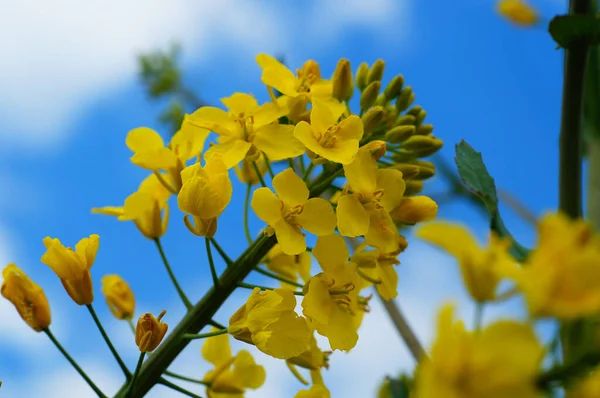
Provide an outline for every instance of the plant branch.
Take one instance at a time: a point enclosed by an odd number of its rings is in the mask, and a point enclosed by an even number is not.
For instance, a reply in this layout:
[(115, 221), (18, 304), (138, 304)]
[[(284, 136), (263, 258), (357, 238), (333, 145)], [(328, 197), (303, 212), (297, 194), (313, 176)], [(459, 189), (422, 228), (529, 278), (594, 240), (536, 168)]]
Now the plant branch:
[(131, 374), (127, 367), (119, 355), (112, 343), (103, 327), (91, 303), (90, 305), (86, 305), (103, 338), (105, 341), (111, 352), (121, 368), (127, 379), (131, 379)]
[(164, 264), (170, 278), (186, 308), (189, 312), (192, 306), (191, 303), (183, 291), (176, 278), (167, 259), (162, 246), (160, 239), (156, 238), (154, 240), (159, 251), (162, 260)]

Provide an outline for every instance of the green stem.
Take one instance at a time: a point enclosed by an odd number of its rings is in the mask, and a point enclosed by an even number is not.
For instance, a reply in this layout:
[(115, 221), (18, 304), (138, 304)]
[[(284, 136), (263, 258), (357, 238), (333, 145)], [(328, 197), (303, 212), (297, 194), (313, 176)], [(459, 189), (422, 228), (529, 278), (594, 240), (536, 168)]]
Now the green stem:
[(164, 371), (164, 375), (172, 377), (177, 379), (194, 383), (201, 384), (206, 386), (210, 386), (210, 382), (195, 379), (180, 375), (169, 371)]
[(160, 239), (156, 238), (154, 240), (166, 269), (171, 280), (173, 284), (185, 306), (188, 311), (193, 307), (191, 303), (183, 291), (176, 278), (167, 259), (162, 246)]
[(272, 278), (283, 282), (303, 289), (304, 285), (297, 282), (280, 276), (275, 273), (263, 269), (257, 266), (254, 270), (259, 273)]
[(199, 334), (184, 334), (183, 338), (191, 340), (197, 339), (201, 339), (220, 335), (226, 334), (228, 333), (228, 329), (221, 329), (221, 330)]
[(479, 302), (475, 304), (474, 329), (477, 332), (481, 330), (482, 323), (483, 319), (484, 304)]
[(226, 329), (228, 328), (215, 321), (211, 320), (206, 324), (208, 324), (217, 328), (222, 329)]
[(304, 155), (300, 155), (302, 156), (299, 156), (299, 160), (300, 168), (301, 172), (304, 173), (306, 169), (304, 157)]
[(249, 215), (250, 197), (252, 186), (248, 183), (245, 197), (244, 212), (244, 229), (247, 241), (250, 245), (252, 243), (252, 239), (249, 227)]
[(294, 171), (295, 171), (295, 166), (293, 160), (290, 158), (288, 158), (288, 164), (290, 168)]
[(129, 387), (128, 397), (131, 397), (136, 380), (141, 368), (146, 352), (141, 352), (138, 361), (132, 378), (130, 382)]
[(266, 184), (258, 166), (256, 162), (257, 161), (252, 161), (252, 164), (256, 174), (262, 186), (262, 187), (266, 187)]
[[(240, 282), (239, 284), (238, 282), (238, 287), (249, 289), (254, 290), (252, 289), (258, 288), (263, 291), (272, 290), (276, 289), (275, 288), (258, 285), (245, 283), (244, 282)], [(296, 295), (303, 296), (304, 294), (303, 292), (299, 291), (294, 291), (293, 294)]]
[(102, 392), (93, 382), (61, 345), (50, 331), (50, 330), (46, 328), (43, 331), (50, 339), (62, 354), (75, 369), (82, 377), (98, 396), (102, 398), (106, 398), (106, 395), (102, 393)]
[(130, 328), (134, 335), (136, 334), (136, 328), (131, 319), (127, 319), (127, 322)]
[(206, 250), (213, 282), (215, 289), (219, 289), (219, 280), (216, 269), (215, 267), (211, 249), (210, 242), (209, 238), (205, 238), (205, 242)]
[(274, 174), (270, 164), (270, 162), (266, 154), (263, 152), (264, 159), (266, 164), (267, 170), (272, 180), (274, 178)]
[(306, 169), (303, 175), (303, 181), (307, 182), (310, 177), (310, 173), (311, 173), (314, 167), (314, 163), (311, 162)]
[(109, 338), (100, 321), (92, 305), (93, 304), (86, 305), (89, 312), (97, 326), (102, 336), (114, 357), (118, 363), (122, 370), (128, 380), (131, 378), (131, 374), (127, 367), (122, 360), (119, 355)]
[(193, 398), (202, 398), (202, 397), (182, 388), (171, 382), (163, 378), (158, 379), (158, 383), (163, 385), (183, 394)]
[(586, 353), (575, 360), (568, 363), (551, 368), (540, 375), (537, 380), (537, 385), (543, 389), (549, 389), (553, 387), (555, 383), (565, 383), (580, 377), (599, 364), (600, 364), (600, 352), (596, 351)]
[(233, 264), (233, 260), (229, 257), (217, 242), (214, 238), (210, 238), (211, 241), (213, 245), (219, 253), (219, 254), (225, 262), (228, 267), (232, 265)]

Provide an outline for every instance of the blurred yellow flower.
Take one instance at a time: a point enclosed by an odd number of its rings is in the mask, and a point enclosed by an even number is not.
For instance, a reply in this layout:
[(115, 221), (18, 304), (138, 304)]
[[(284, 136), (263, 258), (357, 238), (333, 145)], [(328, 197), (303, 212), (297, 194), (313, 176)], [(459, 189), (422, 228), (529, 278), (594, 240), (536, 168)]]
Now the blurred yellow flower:
[(534, 25), (538, 23), (539, 19), (537, 12), (533, 7), (522, 0), (500, 0), (498, 4), (497, 9), (500, 14), (511, 22), (517, 25), (528, 26)]
[(156, 349), (163, 339), (168, 329), (168, 325), (160, 321), (166, 313), (166, 310), (163, 310), (156, 319), (151, 313), (146, 313), (140, 316), (137, 323), (136, 328), (135, 342), (141, 352), (151, 352)]
[(0, 290), (1, 295), (11, 302), (15, 307), (21, 317), (31, 328), (37, 332), (41, 331), (49, 326), (51, 322), (51, 315), (48, 301), (42, 288), (36, 284), (22, 271), (15, 264), (11, 263), (5, 267), (2, 273), (3, 281)]
[(480, 397), (499, 398), (504, 397), (537, 398), (543, 396), (536, 388), (535, 382), (544, 354), (544, 349), (537, 339), (531, 326), (513, 321), (498, 321), (478, 332), (468, 332), (461, 321), (454, 321), (454, 308), (448, 304), (440, 312), (437, 331), (437, 337), (432, 347), (429, 359), (421, 362), (417, 371), (415, 398), (464, 397)]
[(390, 211), (390, 215), (395, 223), (401, 225), (413, 225), (420, 222), (425, 222), (434, 220), (437, 216), (438, 204), (430, 198), (426, 196), (414, 196), (403, 198), (399, 205)]
[(387, 253), (377, 248), (369, 248), (364, 242), (357, 247), (352, 256), (351, 261), (357, 265), (359, 273), (363, 280), (370, 281), (372, 285), (372, 281), (376, 281), (375, 286), (377, 290), (383, 299), (389, 300), (398, 296), (397, 292), (398, 276), (395, 268), (400, 262), (397, 258), (400, 252), (405, 247), (399, 245), (400, 249), (394, 252)]
[[(242, 183), (246, 184), (255, 185), (259, 184), (260, 180), (259, 176), (256, 172), (252, 159), (246, 157), (240, 164), (235, 166), (235, 171), (238, 178)], [(260, 157), (254, 161), (259, 169), (260, 176), (264, 177), (268, 169), (266, 162), (264, 157)]]
[(586, 376), (580, 379), (573, 383), (572, 387), (567, 389), (567, 396), (570, 398), (596, 398), (600, 397), (600, 369), (597, 368)]
[(104, 295), (108, 306), (113, 315), (118, 319), (132, 319), (134, 314), (135, 306), (135, 297), (129, 285), (118, 275), (107, 275), (102, 278), (102, 292)]
[[(283, 252), (280, 245), (276, 244), (269, 252), (265, 258), (264, 262), (268, 269), (289, 280), (297, 281), (299, 276), (304, 283), (310, 279), (310, 274), (312, 259), (309, 252), (305, 252), (295, 255), (288, 255)], [(282, 287), (290, 288), (294, 291), (296, 287), (282, 282)]]
[(90, 270), (94, 262), (99, 245), (99, 235), (93, 234), (88, 238), (83, 238), (76, 244), (74, 252), (71, 248), (63, 246), (59, 239), (47, 237), (42, 240), (47, 250), (41, 259), (41, 262), (49, 266), (56, 274), (60, 279), (65, 289), (74, 302), (80, 305), (88, 305), (93, 302), (94, 296)]
[(251, 206), (258, 217), (274, 229), (283, 253), (291, 255), (299, 254), (306, 251), (306, 244), (304, 235), (300, 229), (304, 229), (318, 236), (330, 234), (335, 229), (335, 214), (330, 203), (322, 198), (309, 198), (309, 191), (305, 183), (290, 167), (275, 176), (272, 183), (277, 196), (268, 188), (263, 187), (256, 190), (252, 196)]

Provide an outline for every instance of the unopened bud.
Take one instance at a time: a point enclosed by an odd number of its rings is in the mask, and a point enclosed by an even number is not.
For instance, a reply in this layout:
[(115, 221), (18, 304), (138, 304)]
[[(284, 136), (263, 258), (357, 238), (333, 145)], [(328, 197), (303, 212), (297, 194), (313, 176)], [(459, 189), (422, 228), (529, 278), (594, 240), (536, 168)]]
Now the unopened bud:
[(356, 85), (361, 91), (365, 89), (367, 85), (367, 79), (369, 72), (369, 68), (367, 63), (363, 61), (359, 66), (356, 73)]
[(426, 136), (414, 135), (405, 141), (402, 146), (404, 150), (415, 151), (419, 151), (424, 149), (428, 149), (433, 147), (439, 149), (443, 145), (443, 141), (434, 137), (430, 136)]
[(415, 117), (416, 118), (423, 109), (422, 108), (420, 105), (416, 105), (406, 112), (407, 115), (411, 115)]
[(386, 88), (384, 92), (386, 99), (389, 101), (397, 97), (401, 94), (404, 82), (404, 77), (401, 75), (397, 75), (390, 81)]
[(514, 24), (524, 26), (531, 26), (537, 24), (539, 20), (536, 10), (522, 0), (503, 0), (499, 2), (497, 9), (500, 14)]
[(411, 125), (400, 125), (402, 126), (397, 126), (387, 131), (385, 138), (387, 142), (394, 143), (399, 144), (397, 143), (402, 143), (412, 137), (416, 130), (415, 126)]
[(417, 135), (428, 135), (432, 133), (434, 128), (432, 124), (423, 124), (418, 127), (415, 133)]
[(412, 86), (408, 86), (403, 89), (401, 93), (398, 97), (396, 101), (396, 108), (398, 111), (398, 113), (402, 112), (410, 107), (410, 105), (414, 102), (415, 96), (412, 90)]
[(403, 179), (407, 180), (412, 179), (418, 175), (419, 173), (419, 168), (417, 165), (404, 163), (399, 163), (401, 164), (396, 164), (391, 168), (401, 171), (403, 176)]
[(411, 197), (405, 197), (400, 204), (390, 212), (390, 215), (396, 224), (413, 225), (419, 222), (427, 222), (435, 219), (437, 214), (438, 206), (432, 199), (426, 196), (415, 196)]
[[(421, 180), (425, 180), (434, 176), (435, 174), (435, 166), (430, 162), (421, 162), (422, 164), (415, 162), (413, 163), (419, 168), (419, 172), (415, 179)], [(429, 163), (429, 165), (427, 165), (424, 163)]]
[(385, 62), (383, 60), (379, 59), (375, 61), (375, 62), (371, 67), (368, 74), (367, 83), (370, 84), (373, 82), (377, 81), (381, 81), (383, 76), (385, 66)]
[(417, 126), (421, 126), (425, 119), (427, 114), (425, 110), (421, 110), (416, 117), (415, 125)]
[(375, 129), (381, 122), (384, 119), (386, 112), (384, 108), (380, 106), (376, 106), (367, 111), (362, 118), (363, 125), (364, 130), (364, 134), (368, 134), (374, 131)]
[(375, 102), (379, 93), (381, 86), (381, 81), (375, 81), (370, 83), (362, 93), (360, 100), (360, 104), (361, 110), (366, 110), (370, 108)]
[(396, 120), (395, 124), (396, 126), (409, 125), (415, 125), (416, 118), (414, 116), (410, 115), (403, 115), (405, 116), (401, 116)]
[(354, 90), (352, 73), (350, 63), (347, 59), (340, 59), (337, 65), (332, 78), (333, 82), (333, 97), (341, 101), (345, 101), (349, 100), (352, 96)]
[(385, 155), (387, 149), (387, 145), (385, 141), (377, 140), (375, 140), (368, 143), (361, 147), (361, 150), (365, 150), (369, 151), (375, 160), (379, 160), (381, 157)]
[(136, 328), (136, 333), (135, 342), (141, 352), (151, 352), (155, 350), (161, 342), (165, 335), (168, 329), (168, 325), (161, 322), (162, 317), (166, 314), (166, 310), (163, 310), (156, 319), (151, 313), (142, 314), (138, 320)]
[(419, 180), (408, 180), (406, 181), (405, 182), (405, 190), (404, 195), (407, 196), (413, 195), (419, 193), (423, 190), (424, 186), (424, 182)]

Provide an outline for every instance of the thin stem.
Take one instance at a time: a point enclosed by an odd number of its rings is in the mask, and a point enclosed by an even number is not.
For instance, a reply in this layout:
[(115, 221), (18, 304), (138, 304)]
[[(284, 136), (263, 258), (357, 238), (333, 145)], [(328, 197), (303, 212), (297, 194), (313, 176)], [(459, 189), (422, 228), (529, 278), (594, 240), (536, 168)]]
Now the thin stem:
[(158, 382), (158, 383), (163, 385), (183, 394), (193, 398), (202, 398), (202, 397), (182, 388), (171, 382), (163, 378), (161, 378)]
[(304, 172), (303, 177), (302, 179), (306, 182), (309, 178), (312, 171), (314, 167), (314, 163), (311, 162), (308, 166)]
[(183, 291), (176, 278), (167, 259), (162, 246), (160, 239), (156, 238), (154, 240), (166, 269), (170, 278), (186, 308), (188, 311), (193, 307), (191, 303)]
[(205, 243), (207, 255), (210, 267), (210, 269), (215, 289), (219, 289), (219, 278), (215, 267), (209, 238), (205, 238)]
[(295, 166), (293, 160), (290, 158), (288, 158), (288, 164), (290, 168), (294, 171), (295, 171)]
[(199, 334), (184, 334), (183, 338), (191, 340), (197, 339), (201, 339), (220, 335), (226, 334), (228, 333), (228, 329), (221, 329), (221, 330)]
[(256, 162), (257, 161), (252, 161), (252, 164), (256, 174), (262, 186), (262, 187), (266, 187), (266, 184), (262, 175)]
[(306, 169), (304, 158), (304, 155), (301, 155), (299, 158), (300, 169), (302, 173), (304, 173)]
[(136, 331), (136, 328), (131, 319), (127, 319), (127, 322), (130, 328), (134, 335), (135, 335)]
[(217, 322), (213, 320), (211, 320), (207, 323), (210, 324), (210, 325), (220, 329), (226, 329), (228, 328), (224, 326)]
[[(258, 285), (250, 284), (242, 282), (240, 282), (239, 284), (238, 282), (238, 287), (249, 289), (254, 290), (252, 289), (258, 288), (263, 291), (272, 290), (274, 290), (274, 288)], [(293, 294), (296, 295), (302, 296), (305, 294), (302, 292), (298, 291), (294, 291)]]
[(62, 354), (81, 376), (94, 391), (98, 396), (102, 398), (106, 398), (106, 396), (92, 381), (87, 375), (67, 352), (57, 340), (47, 327), (46, 329), (43, 330), (45, 333)]
[(483, 319), (484, 304), (479, 302), (475, 304), (474, 325), (474, 330), (477, 332), (481, 330), (482, 323)]
[(133, 393), (133, 388), (138, 375), (143, 363), (144, 357), (145, 359), (146, 352), (141, 352), (132, 378), (131, 380), (128, 392), (128, 397), (131, 397), (132, 391)]
[(210, 238), (211, 242), (216, 249), (219, 253), (219, 254), (225, 262), (227, 266), (231, 266), (233, 264), (233, 260), (229, 257), (217, 242), (214, 238)]
[(263, 156), (266, 164), (267, 170), (272, 180), (274, 178), (274, 174), (270, 164), (270, 162), (266, 154), (263, 151)]
[(249, 214), (250, 196), (252, 187), (250, 183), (248, 183), (246, 192), (244, 208), (244, 229), (247, 240), (250, 245), (252, 243), (252, 239), (249, 227)]
[(272, 278), (280, 281), (303, 289), (304, 285), (297, 282), (280, 276), (275, 273), (263, 269), (257, 266), (254, 270), (259, 273)]
[(180, 375), (169, 371), (164, 371), (164, 375), (172, 377), (177, 379), (194, 383), (201, 384), (206, 386), (210, 386), (210, 382), (195, 379)]
[(131, 374), (127, 367), (122, 360), (119, 355), (109, 338), (100, 321), (92, 305), (93, 304), (86, 305), (89, 312), (97, 326), (102, 336), (114, 357), (118, 363), (121, 368), (127, 379), (131, 379)]

